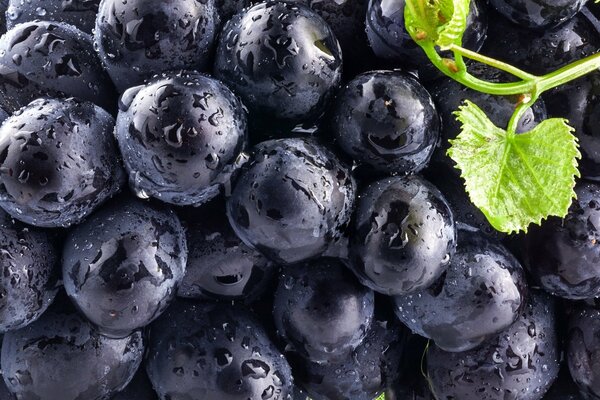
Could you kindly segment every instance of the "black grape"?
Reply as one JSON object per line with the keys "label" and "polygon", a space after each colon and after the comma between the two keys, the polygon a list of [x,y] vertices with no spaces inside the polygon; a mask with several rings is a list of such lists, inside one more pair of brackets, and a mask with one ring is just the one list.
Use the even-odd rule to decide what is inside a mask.
{"label": "black grape", "polygon": [[28,325],[42,315],[54,299],[57,292],[57,279],[58,275],[55,270],[59,256],[48,233],[22,224],[13,220],[5,211],[0,211],[0,264],[2,271],[0,278],[0,332],[18,329]]}
{"label": "black grape", "polygon": [[421,290],[432,284],[448,267],[456,246],[456,233],[454,221],[450,208],[440,192],[431,184],[418,176],[385,178],[368,186],[359,197],[355,219],[355,225],[351,240],[352,268],[363,284],[381,293],[389,295],[403,295]]}
{"label": "black grape", "polygon": [[559,25],[571,18],[582,9],[588,0],[568,0],[564,1],[548,0],[491,0],[491,5],[505,17],[513,22],[526,28],[535,29],[550,28]]}
{"label": "black grape", "polygon": [[427,370],[432,389],[437,399],[476,400],[504,400],[508,398],[523,400],[541,400],[559,373],[559,349],[555,326],[555,305],[550,297],[541,293],[534,293],[518,320],[505,331],[476,349],[458,353],[446,352],[435,346],[429,349],[427,356]]}
{"label": "black grape", "polygon": [[407,74],[394,71],[375,71],[359,75],[344,87],[338,96],[332,112],[331,128],[340,147],[355,160],[363,162],[382,172],[400,174],[420,171],[426,166],[439,140],[440,120],[430,95],[415,78]]}
{"label": "black grape", "polygon": [[340,46],[331,28],[316,12],[303,5],[291,2],[269,0],[254,6],[235,16],[226,24],[220,37],[215,61],[214,74],[240,96],[249,109],[254,122],[266,117],[265,125],[272,128],[275,121],[293,125],[316,119],[324,112],[324,108],[341,79],[342,58]]}
{"label": "black grape", "polygon": [[83,32],[71,25],[47,21],[34,21],[17,25],[0,38],[0,105],[8,111],[13,112],[26,105],[33,100],[43,96],[56,97],[67,97],[71,96],[90,101],[108,110],[112,110],[116,107],[115,99],[116,95],[110,79],[102,67],[92,45],[92,39],[89,34]]}
{"label": "black grape", "polygon": [[106,200],[119,191],[124,181],[125,175],[117,157],[117,147],[113,136],[114,120],[107,112],[91,103],[70,99],[38,99],[17,112],[0,126],[0,206],[15,218],[29,224],[44,227],[66,227],[79,222]]}
{"label": "black grape", "polygon": [[600,311],[590,308],[584,308],[571,316],[566,348],[566,354],[570,373],[581,392],[586,398],[593,399],[600,398],[600,378],[598,369],[595,367],[599,361],[600,353]]}
{"label": "black grape", "polygon": [[116,135],[129,177],[130,186],[141,198],[154,197],[165,202],[179,205],[199,205],[217,196],[224,186],[229,186],[231,176],[245,159],[241,153],[247,140],[245,112],[241,103],[226,86],[210,77],[193,72],[165,74],[155,78],[145,85],[129,89],[122,97],[116,124]]}
{"label": "black grape", "polygon": [[278,287],[275,293],[273,316],[278,333],[284,338],[293,350],[312,362],[322,363],[341,359],[349,354],[361,344],[370,327],[374,311],[374,296],[371,290],[361,285],[343,261],[332,258],[322,258],[311,262],[289,266],[282,271]]}
{"label": "black grape", "polygon": [[180,400],[198,399],[207,400],[236,400],[259,399],[281,400],[288,399],[292,393],[292,379],[290,367],[286,360],[271,342],[262,326],[247,312],[238,307],[186,302],[174,304],[151,328],[148,358],[146,366],[149,377],[161,399]]}
{"label": "black grape", "polygon": [[176,215],[168,208],[146,205],[136,200],[120,198],[100,210],[70,232],[65,241],[62,266],[65,290],[84,315],[99,327],[103,334],[121,337],[136,329],[147,325],[164,311],[175,295],[177,287],[184,275],[187,256],[187,249],[183,229]]}
{"label": "black grape", "polygon": [[95,27],[94,45],[98,50],[103,64],[120,92],[130,87],[141,84],[145,80],[160,72],[179,69],[207,70],[211,62],[211,54],[216,32],[218,19],[214,0],[191,1],[181,0],[164,1],[160,0],[101,0]]}
{"label": "black grape", "polygon": [[[600,33],[594,28],[593,24],[582,15],[577,15],[566,23],[556,28],[534,31],[519,27],[512,24],[501,16],[494,14],[490,21],[488,32],[489,37],[493,39],[487,41],[481,51],[484,54],[500,60],[505,61],[530,73],[541,74],[552,72],[568,64],[594,54],[600,46]],[[572,0],[568,2],[577,4],[578,0]]]}
{"label": "black grape", "polygon": [[65,300],[54,306],[35,322],[22,329],[5,334],[3,341],[1,358],[3,377],[10,391],[16,394],[18,399],[71,400],[106,399],[124,388],[132,378],[141,363],[144,351],[144,343],[141,332],[138,331],[122,339],[113,339],[103,336],[88,322],[72,310]]}
{"label": "black grape", "polygon": [[[404,66],[409,68],[422,67],[430,63],[424,52],[412,39],[405,28],[404,19],[405,0],[370,0],[366,17],[367,34],[371,46],[376,55],[381,58],[389,59],[399,62]],[[476,51],[480,49],[486,37],[487,25],[487,16],[485,4],[479,0],[471,0],[467,21],[467,27],[463,37],[463,46]]]}
{"label": "black grape", "polygon": [[355,183],[348,169],[326,148],[307,138],[268,140],[254,147],[252,158],[245,166],[227,203],[227,213],[233,229],[244,242],[279,263],[288,264],[319,256],[341,237],[348,224],[354,203]]}
{"label": "black grape", "polygon": [[37,20],[50,20],[58,22],[64,22],[72,25],[87,33],[92,33],[95,23],[100,0],[29,0],[25,1],[19,0],[8,0],[8,8],[6,11],[6,20],[9,30],[20,23]]}
{"label": "black grape", "polygon": [[455,352],[470,350],[507,328],[518,318],[526,303],[527,285],[523,269],[517,260],[503,247],[483,239],[471,240],[460,245],[447,270],[441,278],[427,289],[411,294],[395,297],[396,313],[400,320],[416,333],[432,339],[438,347],[446,351]]}
{"label": "black grape", "polygon": [[527,255],[526,266],[531,274],[543,289],[554,295],[570,299],[586,299],[600,296],[600,212],[600,186],[594,183],[581,182],[574,188],[578,199],[574,199],[567,215],[563,220],[556,218],[550,218],[540,226],[533,226],[527,236]]}

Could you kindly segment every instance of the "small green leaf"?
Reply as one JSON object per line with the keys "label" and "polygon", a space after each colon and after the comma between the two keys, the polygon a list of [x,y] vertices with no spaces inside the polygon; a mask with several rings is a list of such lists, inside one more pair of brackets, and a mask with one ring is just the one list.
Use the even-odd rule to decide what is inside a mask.
{"label": "small green leaf", "polygon": [[375,399],[373,400],[385,400],[385,393],[383,393]]}
{"label": "small green leaf", "polygon": [[470,0],[406,0],[405,11],[405,26],[411,37],[421,46],[429,46],[434,45],[439,46],[442,50],[446,50],[451,44],[461,45],[463,34],[466,28],[467,18],[469,8]]}
{"label": "small green leaf", "polygon": [[455,140],[450,141],[452,145],[447,154],[455,161],[465,182],[466,189],[472,201],[485,215],[490,223],[496,229],[506,233],[525,231],[531,223],[540,224],[542,219],[552,216],[565,217],[574,196],[575,177],[579,176],[577,159],[581,157],[578,148],[577,140],[566,120],[557,118],[545,120],[530,131],[522,134],[510,135],[504,130],[495,126],[478,106],[468,101],[456,113],[458,119],[462,124],[462,131]]}

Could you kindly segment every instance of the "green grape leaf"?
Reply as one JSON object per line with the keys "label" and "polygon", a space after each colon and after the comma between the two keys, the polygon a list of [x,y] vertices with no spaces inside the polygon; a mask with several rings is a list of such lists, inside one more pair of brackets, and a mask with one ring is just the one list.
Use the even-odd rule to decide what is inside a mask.
{"label": "green grape leaf", "polygon": [[404,11],[405,17],[405,26],[410,35],[420,46],[425,47],[434,45],[439,47],[443,50],[447,50],[451,44],[461,45],[463,33],[466,29],[470,0],[407,0]]}
{"label": "green grape leaf", "polygon": [[383,393],[375,399],[373,400],[385,400],[386,396],[385,398],[385,393]]}
{"label": "green grape leaf", "polygon": [[455,114],[462,125],[462,131],[455,140],[451,140],[451,147],[447,154],[455,161],[465,182],[466,189],[472,201],[484,214],[495,229],[509,233],[527,230],[531,223],[540,224],[542,219],[552,216],[564,217],[567,213],[575,193],[573,189],[579,173],[577,167],[580,156],[577,140],[566,120],[557,118],[545,120],[529,132],[509,136],[506,131],[494,125],[478,106],[467,101]]}

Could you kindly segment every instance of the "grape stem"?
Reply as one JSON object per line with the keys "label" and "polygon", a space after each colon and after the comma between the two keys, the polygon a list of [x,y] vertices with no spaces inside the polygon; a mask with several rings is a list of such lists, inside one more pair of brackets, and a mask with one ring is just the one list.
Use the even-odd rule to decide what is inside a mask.
{"label": "grape stem", "polygon": [[[540,96],[544,92],[577,79],[600,68],[600,52],[588,57],[565,66],[553,72],[540,76],[532,74],[506,63],[464,48],[455,44],[449,45],[446,49],[454,54],[454,60],[441,57],[433,43],[421,43],[421,46],[430,60],[441,72],[467,87],[477,91],[493,95],[518,95],[528,100],[519,103],[506,129],[509,135],[514,135],[521,116]],[[479,62],[510,74],[519,79],[514,82],[492,82],[480,79],[469,73],[464,62],[464,58]]]}

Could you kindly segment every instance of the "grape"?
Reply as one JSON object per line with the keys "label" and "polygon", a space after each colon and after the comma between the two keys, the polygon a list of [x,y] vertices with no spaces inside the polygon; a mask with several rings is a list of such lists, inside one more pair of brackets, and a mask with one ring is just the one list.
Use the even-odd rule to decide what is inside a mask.
{"label": "grape", "polygon": [[185,275],[178,289],[178,296],[188,298],[224,300],[242,300],[248,302],[252,302],[264,292],[275,272],[274,264],[261,254],[245,245],[235,234],[229,223],[225,214],[225,206],[219,200],[217,208],[209,207],[207,211],[202,214],[197,222],[188,225],[187,234],[189,252]]}
{"label": "grape", "polygon": [[26,1],[18,0],[8,0],[8,8],[6,14],[6,20],[9,30],[20,23],[38,20],[51,20],[59,22],[64,22],[72,25],[87,33],[91,33],[94,27],[99,4],[101,0],[30,0]]}
{"label": "grape", "polygon": [[223,185],[229,185],[230,176],[244,159],[241,153],[247,143],[246,117],[241,103],[226,86],[210,77],[193,72],[189,73],[169,73],[153,79],[146,85],[129,89],[122,97],[116,125],[116,134],[129,176],[130,187],[141,197],[151,196],[166,202],[178,205],[199,205],[217,196]]}
{"label": "grape", "polygon": [[591,399],[600,398],[600,377],[596,376],[598,373],[595,366],[598,362],[600,347],[599,335],[600,327],[600,311],[589,308],[586,308],[572,315],[569,325],[569,330],[567,344],[567,359],[570,373],[581,392]]}
{"label": "grape", "polygon": [[109,78],[101,66],[93,47],[91,37],[71,25],[46,21],[34,21],[17,25],[0,38],[0,105],[8,111],[13,112],[42,96],[57,97],[67,97],[71,96],[90,101],[108,110],[114,109],[115,92]]}
{"label": "grape", "polygon": [[198,399],[207,400],[233,400],[264,399],[281,400],[288,399],[292,392],[292,378],[290,368],[286,360],[270,341],[265,331],[249,313],[237,307],[197,303],[181,302],[175,304],[158,320],[151,327],[148,359],[146,367],[150,378],[161,399],[180,400]]}
{"label": "grape", "polygon": [[395,297],[396,313],[399,319],[416,333],[432,339],[440,349],[451,352],[460,352],[475,348],[486,340],[507,328],[518,318],[525,305],[527,288],[524,271],[519,263],[507,250],[484,239],[475,239],[472,233],[468,240],[459,247],[446,272],[430,287],[416,293]]}
{"label": "grape", "polygon": [[[378,57],[389,59],[402,63],[403,66],[412,68],[424,66],[430,63],[424,52],[412,39],[405,28],[404,19],[405,0],[370,0],[366,17],[366,23],[368,39],[373,50]],[[472,0],[470,4],[469,13],[467,19],[467,28],[463,37],[463,46],[476,51],[480,49],[486,37],[487,25],[487,16],[483,2],[479,0]]]}
{"label": "grape", "polygon": [[438,190],[428,182],[417,176],[385,178],[368,186],[359,197],[355,219],[355,226],[350,249],[352,257],[352,268],[363,284],[381,293],[389,295],[404,295],[424,289],[433,283],[448,267],[456,246],[455,239],[456,233],[452,214],[446,201]]}
{"label": "grape", "polygon": [[136,329],[147,325],[164,311],[175,295],[177,287],[185,272],[187,249],[183,229],[176,215],[169,208],[151,206],[132,199],[120,198],[100,210],[70,232],[65,241],[62,266],[65,291],[85,316],[100,328],[103,334],[116,337],[123,337]]}
{"label": "grape", "polygon": [[535,292],[530,295],[530,300],[518,320],[506,330],[477,349],[459,353],[448,353],[435,346],[430,349],[427,355],[427,369],[432,389],[437,398],[463,400],[503,400],[508,399],[531,400],[540,400],[558,375],[559,367],[559,351],[555,328],[555,308],[551,297]]}
{"label": "grape", "polygon": [[338,362],[323,364],[309,361],[302,358],[291,359],[297,384],[304,389],[313,400],[373,400],[389,385],[397,380],[400,374],[400,363],[408,336],[405,329],[393,321],[380,320],[374,321],[363,342],[358,348]]}
{"label": "grape", "polygon": [[249,0],[215,0],[215,6],[220,18],[221,23],[225,23],[234,15],[240,12],[249,5]]}
{"label": "grape", "polygon": [[13,115],[0,126],[0,206],[13,217],[29,224],[44,227],[66,227],[79,222],[106,200],[120,190],[124,180],[124,174],[116,156],[117,152],[112,133],[115,120],[105,111],[91,103],[70,98],[65,100],[53,99],[37,99]]}
{"label": "grape", "polygon": [[586,4],[587,0],[491,0],[492,6],[505,17],[515,23],[527,28],[533,29],[550,28],[561,24],[574,16]]}
{"label": "grape", "polygon": [[341,148],[354,159],[366,163],[382,172],[403,174],[411,172],[418,172],[426,166],[439,139],[439,118],[430,95],[417,80],[407,74],[393,71],[376,71],[359,75],[342,89],[335,104],[331,123],[333,132]]}
{"label": "grape", "polygon": [[545,290],[554,295],[570,299],[584,299],[600,296],[600,249],[597,243],[600,239],[600,186],[594,183],[581,182],[574,188],[578,198],[573,202],[565,219],[552,218],[547,220],[540,226],[533,226],[527,236],[527,255],[526,266],[535,279]]}
{"label": "grape", "polygon": [[361,285],[341,260],[330,258],[322,258],[314,261],[298,265],[291,265],[283,270],[275,296],[273,315],[278,333],[291,345],[292,349],[313,362],[321,363],[339,360],[353,351],[361,344],[371,324],[374,310],[374,296],[372,291]]}
{"label": "grape", "polygon": [[123,339],[113,339],[100,335],[94,327],[71,309],[65,300],[50,308],[40,319],[24,328],[4,334],[1,360],[4,379],[10,391],[16,394],[18,399],[29,400],[37,399],[52,400],[67,400],[102,399],[108,398],[125,387],[133,377],[142,360],[144,349],[142,334],[138,331]]}
{"label": "grape", "polygon": [[268,140],[255,147],[251,159],[240,176],[227,203],[227,212],[231,225],[242,241],[279,263],[288,264],[319,256],[340,238],[349,221],[354,201],[355,184],[349,172],[329,150],[309,138]]}
{"label": "grape", "polygon": [[[500,16],[490,18],[490,23],[487,35],[494,40],[488,40],[482,50],[483,54],[507,62],[528,72],[536,74],[543,74],[555,71],[561,67],[595,53],[600,46],[600,35],[589,21],[582,15],[577,15],[566,23],[556,28],[534,31],[515,26]],[[579,0],[572,0],[576,4]]]}
{"label": "grape", "polygon": [[2,274],[0,280],[0,332],[22,328],[39,318],[52,302],[57,292],[55,266],[56,262],[59,257],[47,232],[28,227],[11,219],[9,215],[0,210],[0,264],[2,268]]}
{"label": "grape", "polygon": [[171,0],[167,2],[160,0],[101,0],[95,27],[94,44],[97,48],[103,64],[120,92],[130,87],[141,84],[144,80],[164,71],[180,69],[192,69],[202,71],[208,69],[211,61],[211,52],[217,29],[217,17],[214,0],[191,1],[181,0]]}
{"label": "grape", "polygon": [[576,384],[574,383],[569,371],[567,365],[563,365],[558,376],[558,377],[548,392],[543,398],[543,400],[584,400],[584,397],[580,393]]}
{"label": "grape", "polygon": [[273,126],[273,118],[286,124],[306,123],[321,116],[325,106],[341,79],[341,49],[333,31],[319,15],[304,5],[289,2],[269,0],[254,6],[237,15],[226,24],[221,34],[215,60],[214,75],[227,84],[242,100],[249,109],[255,121],[262,117],[266,118],[266,124]]}

